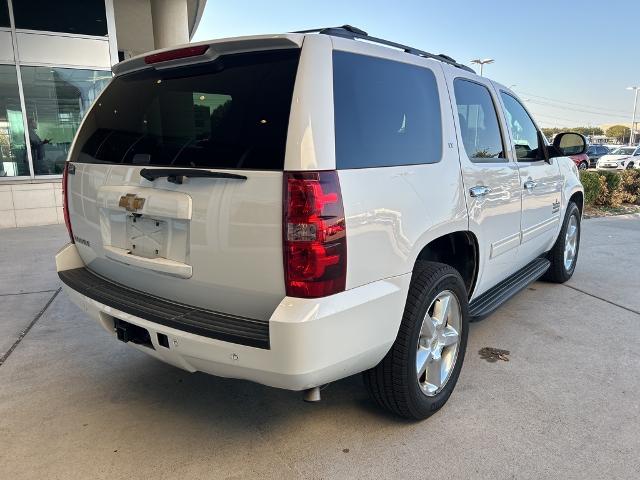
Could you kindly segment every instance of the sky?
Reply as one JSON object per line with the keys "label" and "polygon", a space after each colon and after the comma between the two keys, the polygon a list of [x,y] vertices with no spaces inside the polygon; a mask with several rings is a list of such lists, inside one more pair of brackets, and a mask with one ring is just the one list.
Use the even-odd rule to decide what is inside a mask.
{"label": "sky", "polygon": [[[425,0],[421,1],[389,0],[315,0],[235,0],[231,1],[207,0],[203,16],[192,41],[256,34],[277,33],[311,28],[349,24],[364,30],[371,35],[405,44],[434,53],[444,53],[465,64],[476,58],[494,58],[496,63],[485,66],[484,75],[516,90],[542,127],[596,126],[631,123],[634,94],[625,87],[640,85],[640,0],[540,0],[525,2],[514,0]],[[636,120],[640,122],[640,100]]]}

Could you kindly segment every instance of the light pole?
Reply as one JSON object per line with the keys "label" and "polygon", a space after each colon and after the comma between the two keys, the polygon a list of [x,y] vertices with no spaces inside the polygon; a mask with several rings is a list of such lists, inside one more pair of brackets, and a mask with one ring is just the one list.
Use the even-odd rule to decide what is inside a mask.
{"label": "light pole", "polygon": [[636,86],[630,86],[632,87],[627,87],[627,90],[631,90],[635,91],[633,109],[631,128],[630,135],[630,145],[634,145],[635,137],[634,130],[635,124],[636,110],[637,106],[638,90],[640,90],[640,87]]}
{"label": "light pole", "polygon": [[485,58],[487,59],[477,59],[471,60],[471,63],[480,65],[480,76],[483,76],[483,68],[484,64],[490,64],[494,62],[496,60],[489,58]]}

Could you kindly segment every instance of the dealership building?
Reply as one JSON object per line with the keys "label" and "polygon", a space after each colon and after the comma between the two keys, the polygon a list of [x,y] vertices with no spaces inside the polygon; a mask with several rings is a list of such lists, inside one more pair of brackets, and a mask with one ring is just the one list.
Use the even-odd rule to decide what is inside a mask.
{"label": "dealership building", "polygon": [[63,223],[61,187],[61,173],[74,136],[86,111],[111,77],[111,66],[121,60],[152,50],[188,42],[197,26],[207,0],[0,0],[0,228]]}

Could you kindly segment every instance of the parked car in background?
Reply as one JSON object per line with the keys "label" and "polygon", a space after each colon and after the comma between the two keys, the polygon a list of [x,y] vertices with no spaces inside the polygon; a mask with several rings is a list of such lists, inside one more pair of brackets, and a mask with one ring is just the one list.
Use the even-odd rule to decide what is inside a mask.
{"label": "parked car in background", "polygon": [[621,170],[635,168],[640,168],[640,146],[623,146],[614,150],[603,156],[597,161],[597,170]]}
{"label": "parked car in background", "polygon": [[589,146],[586,153],[588,157],[589,163],[589,168],[595,168],[599,159],[603,156],[609,153],[611,149],[603,145],[594,145]]}
{"label": "parked car in background", "polygon": [[589,158],[586,153],[582,153],[578,155],[574,155],[570,157],[573,161],[578,169],[581,170],[586,170],[589,166]]}
{"label": "parked car in background", "polygon": [[548,146],[535,122],[515,93],[443,55],[433,55],[379,39],[367,42],[367,33],[348,26],[308,33],[256,36],[206,42],[129,59],[113,67],[115,76],[87,115],[74,141],[63,177],[65,221],[72,241],[56,257],[58,274],[73,301],[117,339],[176,367],[306,392],[307,401],[319,400],[321,385],[361,372],[373,401],[399,415],[420,420],[442,408],[452,392],[463,364],[470,321],[487,315],[539,277],[561,284],[572,277],[578,257],[584,192],[575,165],[566,157],[586,151],[586,139],[577,133],[562,133]]}
{"label": "parked car in background", "polygon": [[618,148],[619,148],[625,145],[617,144],[604,144],[601,146],[603,146],[609,149],[610,152],[617,149]]}

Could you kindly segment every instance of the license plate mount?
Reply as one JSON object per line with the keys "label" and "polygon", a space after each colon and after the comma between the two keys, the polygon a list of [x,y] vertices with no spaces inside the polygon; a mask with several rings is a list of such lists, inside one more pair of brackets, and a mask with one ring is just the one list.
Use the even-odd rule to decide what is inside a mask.
{"label": "license plate mount", "polygon": [[131,255],[147,258],[167,258],[168,223],[165,221],[146,216],[134,214],[127,217],[126,233],[127,241],[127,247]]}

